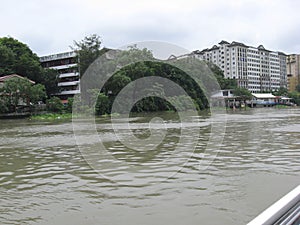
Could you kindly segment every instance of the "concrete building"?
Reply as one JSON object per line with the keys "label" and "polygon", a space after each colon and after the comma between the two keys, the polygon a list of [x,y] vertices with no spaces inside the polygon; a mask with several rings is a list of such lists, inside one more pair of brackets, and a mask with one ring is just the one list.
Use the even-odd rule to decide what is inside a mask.
{"label": "concrete building", "polygon": [[233,41],[232,43],[223,40],[221,42],[209,49],[205,49],[201,51],[197,50],[193,52],[197,58],[211,62],[219,66],[224,73],[225,78],[229,78],[236,79],[239,87],[245,88],[254,93],[270,91],[275,91],[282,87],[286,87],[287,83],[286,66],[286,55],[281,52],[271,51],[266,49],[261,45],[257,47],[248,46],[242,43]]}
{"label": "concrete building", "polygon": [[297,85],[299,85],[300,83],[300,55],[298,54],[292,54],[287,56],[287,67],[288,89],[289,91],[293,91],[296,90]]}
{"label": "concrete building", "polygon": [[58,86],[60,87],[60,91],[55,95],[57,96],[64,102],[69,98],[74,96],[75,94],[79,94],[80,92],[80,77],[77,60],[76,53],[73,51],[69,52],[67,52],[56,54],[40,57],[40,59],[41,63],[44,68],[49,68],[57,70],[59,73],[59,79]]}

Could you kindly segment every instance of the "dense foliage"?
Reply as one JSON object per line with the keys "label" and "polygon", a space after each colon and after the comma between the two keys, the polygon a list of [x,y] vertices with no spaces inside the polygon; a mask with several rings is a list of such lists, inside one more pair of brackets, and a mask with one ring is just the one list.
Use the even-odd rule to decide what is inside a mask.
{"label": "dense foliage", "polygon": [[300,105],[300,92],[296,91],[292,91],[294,92],[290,92],[288,95],[288,97],[292,98],[292,101],[298,105],[299,107]]}
{"label": "dense foliage", "polygon": [[29,107],[31,103],[35,104],[42,100],[46,99],[45,87],[40,84],[33,85],[28,79],[19,78],[17,77],[13,77],[5,82],[2,88],[0,88],[0,112],[3,113],[13,112],[17,112],[20,108]]}
{"label": "dense foliage", "polygon": [[30,48],[25,44],[11,37],[2,37],[0,40],[0,76],[12,74],[16,74],[20,75],[45,86],[46,92],[49,97],[52,94],[57,92],[57,71],[48,69],[43,69],[40,63],[38,56],[32,52]]}
{"label": "dense foliage", "polygon": [[239,97],[243,100],[248,100],[252,99],[252,95],[250,91],[244,88],[239,87],[235,87],[237,88],[234,88],[233,93],[234,95]]}
{"label": "dense foliage", "polygon": [[[87,84],[82,83],[82,98],[85,99],[85,95],[89,96],[88,101],[94,102],[90,99],[97,99],[95,106],[95,112],[100,115],[108,113],[111,113],[112,105],[116,97],[123,88],[130,83],[140,78],[153,76],[157,76],[169,79],[179,85],[193,100],[196,109],[201,110],[209,107],[209,104],[202,89],[206,88],[204,84],[201,88],[196,81],[177,67],[172,65],[172,62],[166,61],[158,61],[154,59],[152,52],[146,49],[139,49],[132,45],[127,51],[113,51],[117,60],[108,60],[104,63],[100,61],[97,63],[101,63],[102,70],[109,68],[120,68],[109,80],[105,81],[105,86],[100,90],[97,89],[97,83],[99,83],[103,77],[99,77],[102,71],[93,74],[89,79],[88,89],[85,93],[85,85]],[[172,93],[165,93],[165,88],[159,85],[152,87],[152,92],[159,93],[161,97],[147,97],[137,102],[132,108],[132,112],[155,111],[175,110],[173,106],[174,102],[180,108],[184,109],[185,107],[186,100],[183,96],[175,98],[176,94],[176,90],[174,93],[174,98],[172,98]],[[229,79],[224,79],[223,72],[216,66],[212,64],[207,65],[205,62],[198,61],[192,65],[191,68],[186,68],[192,73],[202,71],[202,78],[208,80],[207,83],[216,79],[220,84],[222,88],[232,88],[236,87],[236,81]],[[88,38],[88,43],[81,42],[78,52],[89,52],[87,46],[92,46],[91,52],[95,52],[94,47],[99,46],[97,41],[93,46]],[[133,64],[127,64],[134,60],[139,61]],[[168,101],[163,98],[165,95],[169,96]],[[87,64],[92,64],[90,60]],[[127,65],[123,67],[119,65]],[[139,93],[135,93],[135,95],[139,95]]]}
{"label": "dense foliage", "polygon": [[96,34],[91,34],[93,35],[86,36],[83,40],[79,41],[74,41],[74,46],[70,48],[76,52],[78,58],[79,70],[79,71],[82,76],[90,65],[92,63],[102,54],[107,51],[109,50],[101,47],[102,42],[100,37]]}
{"label": "dense foliage", "polygon": [[221,89],[223,90],[226,89],[236,89],[237,87],[237,81],[235,79],[225,78],[224,79],[224,74],[222,70],[216,65],[210,62],[207,62],[207,66],[208,65],[210,69],[214,74],[217,79]]}

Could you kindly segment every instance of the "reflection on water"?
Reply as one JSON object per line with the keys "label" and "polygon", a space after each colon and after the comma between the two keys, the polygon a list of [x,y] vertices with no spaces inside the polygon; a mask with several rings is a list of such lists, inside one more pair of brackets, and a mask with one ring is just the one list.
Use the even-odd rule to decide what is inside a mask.
{"label": "reflection on water", "polygon": [[[163,143],[154,151],[137,151],[124,147],[116,138],[108,119],[97,119],[97,130],[110,154],[117,160],[128,164],[113,164],[100,174],[94,171],[85,161],[76,145],[71,122],[51,123],[34,122],[25,120],[0,121],[0,224],[120,224],[124,225],[143,224],[245,224],[260,212],[299,183],[300,167],[300,109],[255,109],[253,110],[230,112],[227,115],[226,135],[216,158],[207,170],[203,170],[199,165],[199,161],[206,160],[204,152],[210,136],[210,121],[208,116],[200,116],[198,119],[200,130],[198,145],[192,155],[190,149],[186,148],[186,153],[174,154],[180,135],[180,126],[187,126],[193,130],[193,123],[182,125],[175,114],[139,115],[131,119],[131,129],[138,138],[146,138],[150,135],[148,123],[153,116],[164,118],[163,128],[168,131]],[[84,121],[81,122],[82,136],[87,148],[97,148],[98,140],[91,138]],[[139,165],[134,172],[134,177],[128,176],[126,182],[115,183],[107,178],[107,174],[115,178],[126,179],[126,170],[125,166]],[[160,179],[161,182],[152,184],[153,179]],[[182,160],[188,158],[188,162],[182,164]],[[174,176],[168,176],[174,171]],[[120,120],[120,128],[123,126]]]}

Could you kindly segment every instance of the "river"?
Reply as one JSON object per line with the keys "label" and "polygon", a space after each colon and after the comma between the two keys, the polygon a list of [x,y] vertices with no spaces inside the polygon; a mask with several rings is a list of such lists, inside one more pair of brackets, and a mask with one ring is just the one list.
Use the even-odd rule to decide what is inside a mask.
{"label": "river", "polygon": [[[137,137],[144,138],[149,135],[148,122],[152,116],[163,118],[165,122],[161,124],[167,131],[165,138],[155,151],[136,151],[126,148],[117,142],[108,118],[96,118],[96,128],[106,149],[106,154],[112,154],[119,163],[99,161],[99,165],[103,165],[103,171],[86,162],[88,151],[84,153],[77,145],[71,121],[41,122],[26,120],[0,120],[0,224],[52,224],[75,225],[79,224],[122,225],[148,224],[165,225],[214,225],[223,224],[236,225],[245,224],[278,199],[300,183],[300,108],[283,109],[264,108],[241,111],[231,111],[224,115],[227,119],[225,136],[215,156],[208,167],[201,167],[200,161],[206,159],[204,154],[211,131],[210,118],[206,114],[197,118],[201,127],[197,146],[194,152],[191,152],[190,146],[186,146],[187,157],[175,151],[175,147],[180,138],[178,118],[175,113],[161,113],[133,116],[130,123]],[[96,154],[97,141],[90,138],[83,119],[80,126],[86,143],[84,147],[88,149],[95,149],[90,154]]]}

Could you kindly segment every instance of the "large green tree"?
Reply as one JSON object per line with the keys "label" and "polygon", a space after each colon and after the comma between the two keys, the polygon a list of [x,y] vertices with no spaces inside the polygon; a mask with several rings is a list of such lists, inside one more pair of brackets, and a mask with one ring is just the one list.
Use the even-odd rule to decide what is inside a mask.
{"label": "large green tree", "polygon": [[47,69],[43,69],[40,63],[39,58],[27,45],[11,37],[2,37],[0,40],[0,76],[2,76],[15,73],[25,77],[36,82],[44,85],[48,96],[57,92],[57,79],[56,81],[57,74],[55,71]]}
{"label": "large green tree", "polygon": [[[101,70],[105,70],[106,67],[112,67],[118,69],[116,73],[107,80],[102,90],[98,90],[98,93],[101,93],[96,104],[96,113],[101,114],[104,112],[110,112],[111,107],[116,97],[123,88],[131,82],[144,77],[157,76],[166,78],[176,83],[186,91],[186,92],[194,101],[196,108],[201,109],[208,108],[208,102],[204,93],[196,82],[186,73],[168,62],[158,61],[156,62],[150,50],[144,49],[139,49],[132,45],[127,51],[117,51],[113,54],[116,54],[115,60],[108,60],[101,64]],[[137,102],[132,109],[133,112],[174,110],[171,103],[177,102],[175,103],[183,108],[186,101],[184,97],[177,96],[177,90],[171,90],[158,84],[147,91],[157,94],[162,97],[148,97]],[[87,82],[90,82],[88,87],[96,88],[98,83],[102,83],[101,80],[105,78],[99,76],[102,72],[97,73],[91,73]],[[136,87],[137,83],[135,81],[133,88],[133,96],[128,97],[123,104],[130,104],[130,99],[135,99],[141,95],[140,91],[144,91]],[[199,62],[199,67],[204,68],[206,64],[203,62]],[[91,98],[94,98],[95,94],[96,93],[87,95]],[[129,63],[134,60],[139,62],[132,64]],[[168,96],[169,102],[165,100],[165,96]],[[108,106],[103,107],[103,104],[108,104]],[[119,65],[125,65],[124,67],[120,67]],[[88,90],[87,93],[91,93]]]}
{"label": "large green tree", "polygon": [[38,82],[40,77],[39,77],[42,72],[42,68],[40,64],[38,56],[32,52],[30,48],[25,44],[11,37],[4,37],[0,39],[0,49],[2,53],[3,57],[5,60],[2,68],[6,74],[0,74],[6,76],[7,72],[16,73]]}
{"label": "large green tree", "polygon": [[[188,95],[192,98],[197,108],[202,110],[210,106],[205,96],[212,90],[217,90],[215,83],[218,82],[222,89],[234,89],[237,85],[235,80],[231,79],[225,79],[222,71],[217,66],[196,60],[186,68],[189,74],[199,74],[199,79],[205,80],[200,88],[198,83],[187,74],[179,69],[176,65],[181,65],[184,69],[187,64],[185,60],[177,62],[173,65],[171,61],[165,62],[155,60],[151,51],[147,49],[139,49],[135,46],[132,46],[123,51],[117,50],[112,51],[110,55],[114,57],[114,61],[104,57],[99,58],[97,63],[102,65],[97,72],[90,70],[88,79],[81,83],[81,99],[90,107],[91,100],[97,92],[96,97],[100,92],[96,105],[96,113],[100,114],[110,112],[111,106],[119,92],[129,83],[143,77],[158,76],[169,79],[176,83],[185,90]],[[101,38],[97,35],[91,35],[78,42],[75,41],[73,49],[76,50],[79,60],[79,64],[81,76],[86,76],[84,74],[90,65],[100,56],[108,50],[101,48]],[[158,97],[148,97],[137,102],[131,110],[136,112],[147,111],[174,110],[170,103],[163,99],[164,95],[169,96],[170,100],[175,102],[183,108],[186,101],[184,97],[176,96],[176,90],[171,93],[162,93],[162,98]],[[100,76],[116,70],[118,71],[106,81],[106,76]],[[97,90],[97,84],[106,82],[102,90]],[[139,96],[138,88],[133,87],[133,95]],[[153,92],[163,89],[164,91],[164,87],[153,87]],[[137,61],[137,63],[131,64],[133,61]],[[92,89],[92,92],[85,89]],[[170,99],[174,96],[174,99]]]}
{"label": "large green tree", "polygon": [[3,112],[8,111],[13,112],[17,111],[19,105],[31,106],[30,105],[30,103],[37,103],[37,102],[45,99],[46,97],[45,88],[43,85],[39,84],[33,85],[28,79],[18,78],[17,76],[6,81],[3,86],[0,90],[1,96],[1,103],[6,110],[1,111]]}
{"label": "large green tree", "polygon": [[77,53],[79,67],[79,71],[81,75],[82,76],[90,65],[92,63],[102,54],[107,51],[109,50],[101,46],[102,42],[100,36],[96,34],[91,34],[93,35],[86,36],[83,40],[79,41],[74,41],[74,46],[70,47]]}

